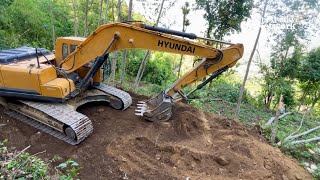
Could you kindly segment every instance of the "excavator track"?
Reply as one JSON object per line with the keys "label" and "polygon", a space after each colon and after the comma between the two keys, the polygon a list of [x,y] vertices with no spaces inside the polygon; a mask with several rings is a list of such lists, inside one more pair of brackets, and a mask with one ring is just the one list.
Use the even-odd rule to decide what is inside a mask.
{"label": "excavator track", "polygon": [[124,106],[120,108],[116,108],[116,107],[114,108],[123,110],[127,109],[132,103],[132,99],[129,93],[126,92],[112,86],[107,85],[103,84],[98,85],[100,86],[94,86],[94,88],[95,88],[106,93],[116,97],[120,99],[122,101],[123,105]]}
{"label": "excavator track", "polygon": [[[92,123],[88,117],[76,111],[70,106],[66,104],[54,103],[48,103],[29,101],[19,101],[18,100],[19,104],[9,104],[9,108],[17,113],[21,116],[24,116],[24,118],[19,117],[15,119],[20,120],[36,128],[49,134],[70,144],[74,145],[78,144],[91,134],[93,132],[93,128]],[[26,109],[26,105],[28,109],[32,109],[35,113],[44,115],[49,117],[53,123],[58,124],[62,124],[67,127],[69,127],[74,131],[75,137],[71,138],[65,134],[62,130],[58,131],[59,130],[53,128],[46,124],[39,122],[40,120],[31,115],[24,112],[20,108]],[[18,116],[12,113],[10,114],[14,116]]]}
{"label": "excavator track", "polygon": [[76,145],[80,143],[82,141],[78,141],[70,139],[68,136],[63,133],[41,123],[33,119],[23,115],[22,114],[11,110],[6,112],[9,116],[14,118],[22,122],[35,128],[52,136],[67,143],[72,145]]}
{"label": "excavator track", "polygon": [[[76,111],[78,106],[82,105],[82,103],[76,103],[77,99],[72,99],[64,103],[50,103],[30,101],[26,101],[20,100],[12,102],[8,102],[8,108],[10,109],[7,114],[18,120],[23,122],[58,139],[62,140],[71,145],[76,145],[83,141],[87,137],[93,132],[93,126],[91,120],[86,116]],[[114,87],[102,84],[94,87],[96,89],[104,93],[109,97],[110,105],[115,108],[120,110],[124,110],[130,106],[132,102],[132,98],[128,93]],[[90,90],[88,90],[88,93],[85,93],[82,98],[86,97],[90,94]],[[97,99],[93,99],[85,102],[99,101],[98,97]]]}

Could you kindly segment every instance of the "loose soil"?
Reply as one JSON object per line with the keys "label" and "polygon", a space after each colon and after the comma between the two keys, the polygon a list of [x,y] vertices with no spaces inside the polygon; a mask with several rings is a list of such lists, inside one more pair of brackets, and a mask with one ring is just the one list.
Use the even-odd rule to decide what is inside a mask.
{"label": "loose soil", "polygon": [[94,127],[94,132],[84,141],[80,145],[72,146],[65,143],[5,115],[4,109],[0,109],[0,140],[8,139],[10,148],[14,150],[20,150],[31,144],[31,148],[27,150],[32,154],[44,151],[40,156],[46,160],[52,159],[56,155],[62,157],[61,162],[55,162],[58,164],[70,158],[81,165],[80,179],[203,179],[250,179],[254,180],[263,179],[303,180],[312,179],[311,175],[299,165],[296,161],[281,153],[280,150],[267,144],[259,133],[245,128],[232,120],[201,111],[189,105],[181,103],[177,104],[172,117],[170,121],[161,123],[148,122],[134,115],[135,104],[144,97],[133,95],[133,105],[125,111],[119,111],[104,105],[91,104],[80,108],[79,111],[85,114],[92,120]]}

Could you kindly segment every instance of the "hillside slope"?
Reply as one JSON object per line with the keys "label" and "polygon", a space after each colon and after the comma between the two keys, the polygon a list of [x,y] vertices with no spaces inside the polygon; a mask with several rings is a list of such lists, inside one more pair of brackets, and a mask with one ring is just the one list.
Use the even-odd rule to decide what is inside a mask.
{"label": "hillside slope", "polygon": [[79,163],[81,167],[80,179],[188,179],[234,179],[288,179],[292,180],[299,179],[312,179],[311,175],[298,165],[296,161],[282,154],[280,150],[267,144],[262,140],[260,135],[253,132],[249,132],[240,125],[228,119],[203,112],[189,105],[180,103],[175,108],[172,120],[164,123],[154,123],[148,122],[134,115],[135,104],[140,97],[133,95],[134,104],[127,111],[119,111],[100,105],[82,107],[80,111],[90,117],[93,122],[94,128],[93,134],[78,146],[72,146],[55,139],[5,115],[1,108],[0,129],[0,139],[8,139],[10,148],[20,150],[31,144],[30,153],[35,153],[47,150],[39,156],[47,160],[57,155],[63,158],[61,162],[70,158]]}

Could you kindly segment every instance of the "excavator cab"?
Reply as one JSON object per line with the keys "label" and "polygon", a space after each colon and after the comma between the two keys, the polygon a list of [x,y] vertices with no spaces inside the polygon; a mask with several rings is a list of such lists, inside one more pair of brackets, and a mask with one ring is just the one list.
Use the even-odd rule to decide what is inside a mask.
{"label": "excavator cab", "polygon": [[75,49],[87,38],[77,37],[60,37],[56,39],[55,49],[56,65],[57,66],[59,66],[63,61],[65,59],[71,54],[75,51]]}

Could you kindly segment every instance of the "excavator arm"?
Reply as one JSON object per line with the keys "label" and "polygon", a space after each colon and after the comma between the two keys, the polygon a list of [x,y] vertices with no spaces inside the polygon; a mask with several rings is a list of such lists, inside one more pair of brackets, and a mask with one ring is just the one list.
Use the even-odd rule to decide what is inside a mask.
{"label": "excavator arm", "polygon": [[[243,48],[242,44],[235,44],[217,51],[219,52],[215,58],[204,58],[192,68],[189,72],[185,73],[182,77],[178,79],[167,89],[155,97],[145,102],[141,101],[137,104],[136,115],[141,116],[145,119],[152,121],[167,121],[171,117],[172,113],[172,108],[175,103],[183,99],[187,99],[188,95],[201,88],[225,71],[234,66],[238,60],[242,57],[243,53]],[[200,84],[192,91],[188,94],[186,94],[182,91],[184,87],[186,87],[202,79],[210,74],[210,77]]]}
{"label": "excavator arm", "polygon": [[[194,66],[191,70],[176,81],[172,86],[155,97],[146,102],[139,102],[137,110],[137,115],[141,116],[150,121],[163,121],[167,120],[171,117],[173,104],[182,98],[174,98],[178,95],[183,98],[187,98],[181,89],[210,75],[212,76],[197,88],[198,89],[235,64],[243,55],[243,44],[234,44],[206,38],[197,37],[195,34],[182,32],[143,24],[144,23],[114,23],[104,25],[100,27],[81,43],[68,57],[63,60],[57,59],[57,62],[61,62],[60,65],[68,74],[75,71],[89,62],[95,60],[92,68],[79,84],[80,87],[86,85],[88,80],[94,75],[108,57],[108,53],[120,50],[129,49],[143,49],[202,57],[202,60]],[[228,44],[229,46],[221,49],[217,49],[202,43],[197,42],[189,39],[200,39],[218,42]]]}

